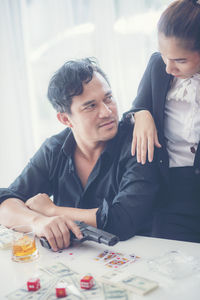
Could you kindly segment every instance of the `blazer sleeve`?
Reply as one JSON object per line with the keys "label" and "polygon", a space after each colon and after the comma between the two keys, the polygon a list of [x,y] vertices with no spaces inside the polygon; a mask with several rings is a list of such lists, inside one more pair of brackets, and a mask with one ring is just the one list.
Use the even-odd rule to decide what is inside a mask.
{"label": "blazer sleeve", "polygon": [[155,77],[159,76],[157,71],[155,74],[155,70],[158,68],[159,70],[160,61],[162,60],[160,54],[161,53],[155,52],[151,57],[139,85],[137,95],[132,104],[132,112],[136,112],[142,110],[147,110],[151,112],[152,114],[153,98],[153,88],[152,83],[155,82]]}

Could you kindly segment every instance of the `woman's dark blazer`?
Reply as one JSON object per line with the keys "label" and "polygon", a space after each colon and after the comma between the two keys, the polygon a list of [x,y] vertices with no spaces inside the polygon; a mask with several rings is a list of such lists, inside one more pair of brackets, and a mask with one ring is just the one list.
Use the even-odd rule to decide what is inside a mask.
{"label": "woman's dark blazer", "polygon": [[166,73],[165,69],[165,65],[159,52],[152,54],[144,74],[141,81],[139,85],[138,92],[137,96],[133,102],[132,106],[132,110],[135,112],[141,110],[149,110],[153,116],[157,128],[159,141],[163,147],[157,151],[157,157],[160,169],[162,173],[165,183],[168,183],[168,175],[169,163],[168,156],[165,145],[164,132],[164,109],[166,97],[168,91],[170,87],[170,83],[172,82],[173,76]]}
{"label": "woman's dark blazer", "polygon": [[[138,94],[133,102],[131,111],[135,112],[141,110],[149,110],[153,116],[157,128],[159,141],[163,147],[157,150],[157,158],[160,170],[164,180],[166,184],[168,184],[169,176],[168,177],[169,169],[169,163],[168,154],[166,148],[164,134],[164,113],[166,97],[168,91],[171,85],[173,78],[173,76],[166,73],[165,65],[159,52],[155,52],[151,57],[148,64],[144,74],[138,88]],[[194,163],[195,173],[200,175],[200,142],[196,152]]]}
{"label": "woman's dark blazer", "polygon": [[[198,193],[193,196],[193,189],[189,195],[186,191],[190,191],[190,187],[184,186],[183,191],[177,190],[182,200],[181,203],[181,207],[179,207],[179,202],[170,195],[177,195],[177,193],[171,194],[172,189],[176,192],[175,188],[171,186],[170,179],[171,175],[169,167],[169,160],[164,137],[164,118],[165,104],[167,93],[170,88],[173,77],[165,72],[165,65],[160,54],[161,53],[154,53],[151,57],[139,86],[137,96],[133,103],[132,110],[130,111],[148,110],[152,113],[158,132],[158,138],[163,148],[156,148],[156,152],[155,159],[157,160],[161,175],[160,177],[161,183],[161,187],[159,197],[159,203],[157,211],[157,215],[154,220],[153,235],[160,237],[165,237],[190,241],[200,242],[200,236],[199,232],[200,224],[200,204],[198,200],[200,175],[200,142],[195,155],[194,166],[194,172],[191,174],[196,174],[195,178],[190,176],[197,184]],[[175,172],[183,171],[183,169],[176,168]],[[191,172],[187,168],[187,178]],[[179,182],[179,174],[177,179]],[[180,183],[176,186],[180,187]],[[163,211],[163,215],[159,213]],[[173,183],[177,184],[174,180]]]}

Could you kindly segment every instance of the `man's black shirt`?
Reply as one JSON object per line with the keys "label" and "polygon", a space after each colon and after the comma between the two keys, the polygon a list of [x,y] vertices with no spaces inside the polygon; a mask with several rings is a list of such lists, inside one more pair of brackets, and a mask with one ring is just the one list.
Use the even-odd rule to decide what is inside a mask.
{"label": "man's black shirt", "polygon": [[121,240],[129,238],[134,235],[142,232],[144,225],[148,220],[152,213],[155,202],[159,184],[157,168],[154,163],[142,165],[137,163],[136,158],[131,156],[132,126],[128,121],[119,123],[117,135],[112,139],[108,141],[104,150],[101,154],[89,177],[84,189],[77,174],[74,162],[74,151],[76,144],[71,129],[67,128],[60,133],[46,140],[24,169],[19,177],[10,185],[8,189],[0,189],[0,203],[8,198],[19,198],[24,202],[38,193],[45,193],[53,197],[54,203],[59,206],[71,207],[87,209],[92,208],[98,208],[97,215],[97,227],[117,235]]}

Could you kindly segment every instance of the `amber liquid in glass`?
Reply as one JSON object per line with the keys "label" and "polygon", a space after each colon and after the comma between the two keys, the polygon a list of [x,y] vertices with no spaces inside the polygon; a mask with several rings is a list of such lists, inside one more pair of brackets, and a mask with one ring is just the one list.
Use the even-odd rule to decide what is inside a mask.
{"label": "amber liquid in glass", "polygon": [[32,259],[32,254],[37,250],[36,247],[35,239],[32,237],[28,237],[30,236],[25,235],[14,242],[12,250],[13,252],[13,256],[17,258],[18,259],[23,261]]}

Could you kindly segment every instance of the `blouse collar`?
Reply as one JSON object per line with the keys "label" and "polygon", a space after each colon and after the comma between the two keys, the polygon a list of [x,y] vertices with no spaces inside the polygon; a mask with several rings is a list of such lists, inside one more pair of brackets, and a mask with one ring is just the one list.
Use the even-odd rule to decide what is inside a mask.
{"label": "blouse collar", "polygon": [[200,102],[200,73],[197,73],[192,76],[192,77],[184,79],[178,78],[174,78],[171,89],[169,91],[167,95],[167,100],[184,101],[185,101],[189,103],[193,103],[196,101]]}

